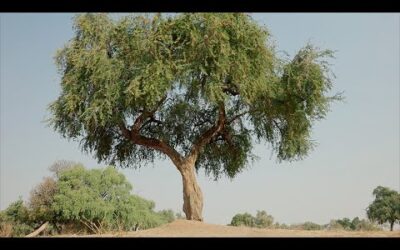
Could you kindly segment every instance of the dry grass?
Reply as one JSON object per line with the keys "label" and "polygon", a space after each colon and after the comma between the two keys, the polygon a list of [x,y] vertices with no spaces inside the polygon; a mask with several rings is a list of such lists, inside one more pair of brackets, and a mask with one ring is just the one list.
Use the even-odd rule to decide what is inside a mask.
{"label": "dry grass", "polygon": [[1,223],[0,226],[0,237],[11,237],[13,229],[12,224],[8,223]]}
{"label": "dry grass", "polygon": [[354,232],[344,231],[315,231],[297,230],[275,229],[263,229],[243,227],[236,227],[211,224],[193,221],[179,220],[156,228],[134,232],[123,232],[110,234],[94,235],[61,235],[61,237],[400,237],[400,232],[374,231],[358,231]]}

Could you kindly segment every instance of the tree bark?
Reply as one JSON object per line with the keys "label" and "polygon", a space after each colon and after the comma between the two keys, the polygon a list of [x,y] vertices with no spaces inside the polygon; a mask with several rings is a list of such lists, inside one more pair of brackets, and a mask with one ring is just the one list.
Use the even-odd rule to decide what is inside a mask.
{"label": "tree bark", "polygon": [[390,222],[390,231],[393,231],[394,223],[394,221]]}
{"label": "tree bark", "polygon": [[33,232],[25,236],[26,237],[36,237],[38,235],[48,226],[49,222],[46,222],[36,230]]}
{"label": "tree bark", "polygon": [[187,163],[182,166],[178,168],[181,172],[183,183],[183,199],[184,201],[183,206],[183,210],[186,216],[186,219],[189,220],[203,221],[202,213],[203,205],[203,197],[202,192],[197,182],[195,172],[194,163]]}

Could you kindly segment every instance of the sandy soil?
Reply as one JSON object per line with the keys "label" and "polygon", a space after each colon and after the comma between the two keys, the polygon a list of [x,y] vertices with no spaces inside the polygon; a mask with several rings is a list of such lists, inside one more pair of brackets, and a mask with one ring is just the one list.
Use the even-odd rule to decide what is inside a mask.
{"label": "sandy soil", "polygon": [[[365,232],[332,231],[315,231],[295,230],[273,229],[262,229],[242,227],[236,227],[210,224],[206,223],[182,220],[178,220],[168,224],[164,225],[160,227],[147,230],[143,230],[135,232],[124,232],[112,234],[92,235],[82,236],[85,237],[400,237],[400,231],[392,232],[385,231]],[[77,235],[63,235],[60,237],[82,237]]]}

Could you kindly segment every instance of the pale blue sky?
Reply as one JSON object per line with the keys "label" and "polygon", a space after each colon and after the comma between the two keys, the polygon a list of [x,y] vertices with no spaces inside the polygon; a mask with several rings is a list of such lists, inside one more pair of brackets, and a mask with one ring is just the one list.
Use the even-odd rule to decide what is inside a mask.
{"label": "pale blue sky", "polygon": [[[199,180],[205,199],[204,213],[205,221],[210,223],[227,224],[234,214],[247,211],[254,214],[258,210],[265,210],[274,216],[277,221],[287,223],[310,221],[327,224],[331,218],[365,216],[365,209],[372,200],[372,191],[378,184],[399,190],[400,186],[399,142],[399,58],[400,14],[342,14],[329,13],[312,14],[258,13],[253,16],[269,28],[279,49],[286,51],[292,55],[309,41],[320,47],[337,50],[333,68],[337,77],[332,92],[345,91],[346,102],[334,104],[326,120],[316,124],[313,135],[319,146],[303,161],[278,164],[266,145],[257,145],[255,151],[260,157],[251,169],[239,175],[233,180],[223,178],[216,182],[200,173]],[[81,162],[90,168],[101,166],[91,156],[81,153],[77,142],[65,140],[42,122],[48,115],[46,108],[59,94],[59,78],[53,60],[54,52],[73,36],[71,14],[0,14],[0,201],[1,210],[21,195],[26,199],[32,187],[41,181],[44,176],[49,175],[47,168],[56,160],[65,159]],[[157,161],[154,165],[137,170],[126,168],[123,172],[133,184],[135,193],[156,201],[156,209],[171,209],[182,211],[182,190],[181,177],[170,161]]]}

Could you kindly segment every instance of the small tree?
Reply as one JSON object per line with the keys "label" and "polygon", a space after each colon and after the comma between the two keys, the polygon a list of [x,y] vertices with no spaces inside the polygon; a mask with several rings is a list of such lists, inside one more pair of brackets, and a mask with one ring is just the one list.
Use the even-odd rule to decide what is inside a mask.
{"label": "small tree", "polygon": [[375,200],[368,206],[367,211],[367,215],[370,220],[377,221],[380,225],[386,222],[390,222],[390,230],[393,231],[393,227],[396,222],[400,221],[400,194],[396,191],[390,189],[386,187],[379,186],[373,190],[373,195],[375,196]]}
{"label": "small tree", "polygon": [[32,220],[36,221],[40,223],[47,221],[53,222],[55,219],[55,215],[52,206],[54,200],[54,196],[57,191],[57,181],[50,177],[47,177],[31,191],[30,196],[28,203],[28,206],[31,211]]}
{"label": "small tree", "polygon": [[266,211],[257,211],[257,213],[255,219],[255,223],[257,227],[263,228],[270,227],[272,224],[273,226],[274,218],[270,215],[268,215]]}
{"label": "small tree", "polygon": [[202,221],[203,197],[194,172],[201,169],[217,178],[224,174],[232,178],[246,167],[255,158],[252,152],[253,138],[270,143],[277,154],[279,160],[302,159],[312,148],[311,131],[314,122],[324,118],[329,109],[329,104],[340,96],[326,96],[331,87],[329,68],[325,58],[333,56],[330,50],[319,50],[309,44],[300,50],[292,60],[278,58],[268,31],[256,23],[249,15],[238,13],[185,13],[166,18],[161,15],[124,17],[116,22],[104,14],[85,14],[76,16],[74,22],[75,36],[57,55],[56,60],[61,76],[61,95],[50,106],[53,128],[67,138],[80,139],[83,150],[94,153],[97,160],[124,166],[141,166],[146,162],[153,162],[156,157],[168,157],[183,177],[183,209],[187,219]]}
{"label": "small tree", "polygon": [[76,165],[73,167],[61,171],[57,183],[57,191],[54,196],[52,208],[56,216],[57,221],[66,224],[71,224],[77,227],[83,225],[91,232],[96,233],[100,233],[106,230],[135,230],[148,228],[157,226],[164,223],[169,219],[164,217],[165,212],[159,214],[154,211],[155,203],[153,202],[131,194],[132,187],[123,174],[119,173],[114,167],[108,167],[104,169],[95,169],[87,170],[81,165]]}

